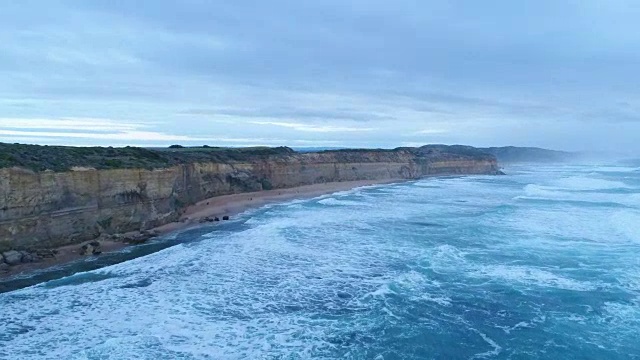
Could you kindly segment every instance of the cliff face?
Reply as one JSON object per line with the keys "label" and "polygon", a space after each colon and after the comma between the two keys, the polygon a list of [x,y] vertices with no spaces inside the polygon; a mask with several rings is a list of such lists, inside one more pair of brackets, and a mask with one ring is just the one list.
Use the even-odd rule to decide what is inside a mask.
{"label": "cliff face", "polygon": [[146,229],[178,220],[184,206],[210,197],[227,194],[338,181],[392,179],[416,179],[424,176],[451,174],[495,174],[499,172],[495,158],[491,155],[454,152],[432,147],[428,148],[369,151],[343,151],[262,156],[238,161],[185,163],[157,169],[114,169],[106,170],[84,169],[62,172],[45,171],[37,172],[16,167],[0,169],[0,250],[46,248],[75,243],[95,238],[102,233],[116,233]]}

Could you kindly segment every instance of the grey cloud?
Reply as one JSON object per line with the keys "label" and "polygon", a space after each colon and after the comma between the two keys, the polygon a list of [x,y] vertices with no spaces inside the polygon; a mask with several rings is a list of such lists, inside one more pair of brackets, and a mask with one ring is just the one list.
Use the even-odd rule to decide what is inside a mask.
{"label": "grey cloud", "polygon": [[273,117],[278,118],[283,117],[295,119],[324,120],[345,120],[364,121],[387,120],[391,120],[392,117],[351,110],[342,110],[338,109],[334,110],[309,110],[293,108],[267,108],[245,109],[226,109],[189,109],[178,112],[179,115],[202,115],[206,116],[225,115],[248,117]]}
{"label": "grey cloud", "polygon": [[633,122],[640,123],[640,113],[636,110],[622,109],[618,109],[614,108],[612,109],[608,109],[596,110],[589,112],[584,113],[579,116],[579,119],[588,122],[614,123],[623,122]]}
{"label": "grey cloud", "polygon": [[[489,145],[504,141],[504,130],[519,131],[532,127],[561,132],[548,135],[515,134],[511,139],[527,145],[543,144],[564,149],[588,144],[609,146],[609,140],[582,141],[566,135],[566,129],[555,124],[598,124],[575,131],[591,138],[595,128],[609,129],[614,137],[618,128],[604,126],[610,122],[638,124],[639,73],[640,53],[640,9],[628,0],[596,1],[428,1],[406,0],[255,1],[155,0],[125,1],[25,0],[4,3],[0,20],[0,113],[9,116],[91,117],[127,120],[157,120],[159,132],[183,134],[202,131],[223,132],[238,139],[244,131],[257,139],[258,131],[266,131],[271,139],[380,146],[393,146],[404,140],[401,134],[446,127],[438,141]],[[382,133],[354,134],[298,134],[292,129],[254,129],[245,124],[231,130],[205,120],[220,115],[240,124],[246,119],[263,117],[317,124],[323,122],[335,128],[352,128],[352,122],[367,122],[367,127],[384,129]],[[196,130],[185,129],[184,120],[199,126]],[[425,133],[419,141],[430,141],[437,135]]]}

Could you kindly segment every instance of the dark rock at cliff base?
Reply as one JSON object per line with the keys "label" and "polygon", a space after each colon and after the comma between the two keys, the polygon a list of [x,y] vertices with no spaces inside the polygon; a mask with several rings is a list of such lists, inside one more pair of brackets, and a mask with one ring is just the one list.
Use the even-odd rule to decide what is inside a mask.
{"label": "dark rock at cliff base", "polygon": [[48,258],[54,258],[58,251],[56,250],[44,249],[40,249],[42,250],[37,250],[35,253],[36,256],[41,259]]}
{"label": "dark rock at cliff base", "polygon": [[22,263],[30,263],[35,261],[36,259],[36,257],[30,253],[25,251],[20,251],[20,252],[22,255]]}
{"label": "dark rock at cliff base", "polygon": [[4,261],[6,263],[10,265],[17,265],[21,263],[23,255],[20,252],[12,250],[3,253]]}
{"label": "dark rock at cliff base", "polygon": [[217,217],[215,217],[214,220],[215,222],[219,222],[221,220]]}
{"label": "dark rock at cliff base", "polygon": [[80,255],[88,255],[90,252],[89,247],[88,245],[84,245],[80,247]]}
{"label": "dark rock at cliff base", "polygon": [[222,220],[226,221],[230,219],[230,217],[228,216],[223,216]]}
{"label": "dark rock at cliff base", "polygon": [[157,237],[159,236],[159,232],[156,230],[145,230],[140,232],[140,235],[147,238],[147,240],[153,238]]}
{"label": "dark rock at cliff base", "polygon": [[123,239],[123,242],[134,245],[146,243],[152,236],[146,233],[139,233],[137,234],[129,235],[125,235]]}
{"label": "dark rock at cliff base", "polygon": [[115,234],[111,235],[110,239],[117,242],[123,242],[124,240],[124,236],[121,234]]}
{"label": "dark rock at cliff base", "polygon": [[10,269],[10,265],[7,264],[3,262],[0,262],[0,273],[8,272]]}
{"label": "dark rock at cliff base", "polygon": [[80,248],[80,254],[83,255],[98,255],[102,253],[101,244],[97,241],[93,241],[89,243],[84,245]]}
{"label": "dark rock at cliff base", "polygon": [[211,217],[206,217],[202,219],[201,218],[200,223],[211,222],[218,221]]}

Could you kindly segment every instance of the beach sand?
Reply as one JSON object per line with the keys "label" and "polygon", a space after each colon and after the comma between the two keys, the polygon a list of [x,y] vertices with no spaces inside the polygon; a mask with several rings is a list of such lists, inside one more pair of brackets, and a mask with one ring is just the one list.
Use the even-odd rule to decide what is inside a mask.
{"label": "beach sand", "polygon": [[[387,179],[385,180],[369,180],[323,183],[290,188],[219,196],[203,200],[186,208],[179,222],[174,222],[163,225],[151,230],[161,235],[166,235],[173,232],[200,225],[203,219],[210,217],[219,217],[228,216],[232,219],[237,215],[245,211],[261,207],[268,204],[280,203],[296,199],[306,199],[364,186],[400,182],[406,179]],[[87,257],[80,254],[80,247],[88,242],[56,248],[57,254],[52,258],[46,258],[37,262],[17,265],[10,268],[8,272],[0,273],[0,280],[18,275],[23,275],[36,270],[40,270],[78,260]],[[128,246],[135,246],[111,240],[99,239],[103,253],[118,251]]]}

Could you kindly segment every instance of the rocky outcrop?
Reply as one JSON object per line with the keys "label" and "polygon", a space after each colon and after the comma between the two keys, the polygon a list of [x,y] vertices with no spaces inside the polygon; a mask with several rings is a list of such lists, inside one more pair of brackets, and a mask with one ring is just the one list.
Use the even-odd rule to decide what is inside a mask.
{"label": "rocky outcrop", "polygon": [[5,262],[9,265],[17,265],[21,263],[22,263],[23,255],[21,252],[13,250],[2,253]]}
{"label": "rocky outcrop", "polygon": [[87,255],[98,255],[102,253],[102,250],[101,245],[99,241],[92,241],[87,244],[83,245],[80,249],[80,255],[86,256]]}
{"label": "rocky outcrop", "polygon": [[[98,170],[86,167],[64,172],[42,171],[38,172],[21,168],[0,168],[0,251],[51,248],[95,239],[102,235],[120,234],[148,229],[180,219],[181,212],[186,206],[207,198],[221,195],[339,181],[395,179],[415,179],[429,175],[494,174],[499,172],[495,157],[468,147],[429,146],[420,148],[401,148],[393,150],[357,150],[308,153],[289,153],[208,162],[203,154],[199,161],[152,169],[120,169]],[[143,239],[131,238],[128,242],[139,243]]]}
{"label": "rocky outcrop", "polygon": [[34,262],[38,262],[44,259],[54,257],[57,252],[56,250],[40,250],[36,252],[10,250],[0,253],[0,273],[4,273],[9,271],[12,266]]}

